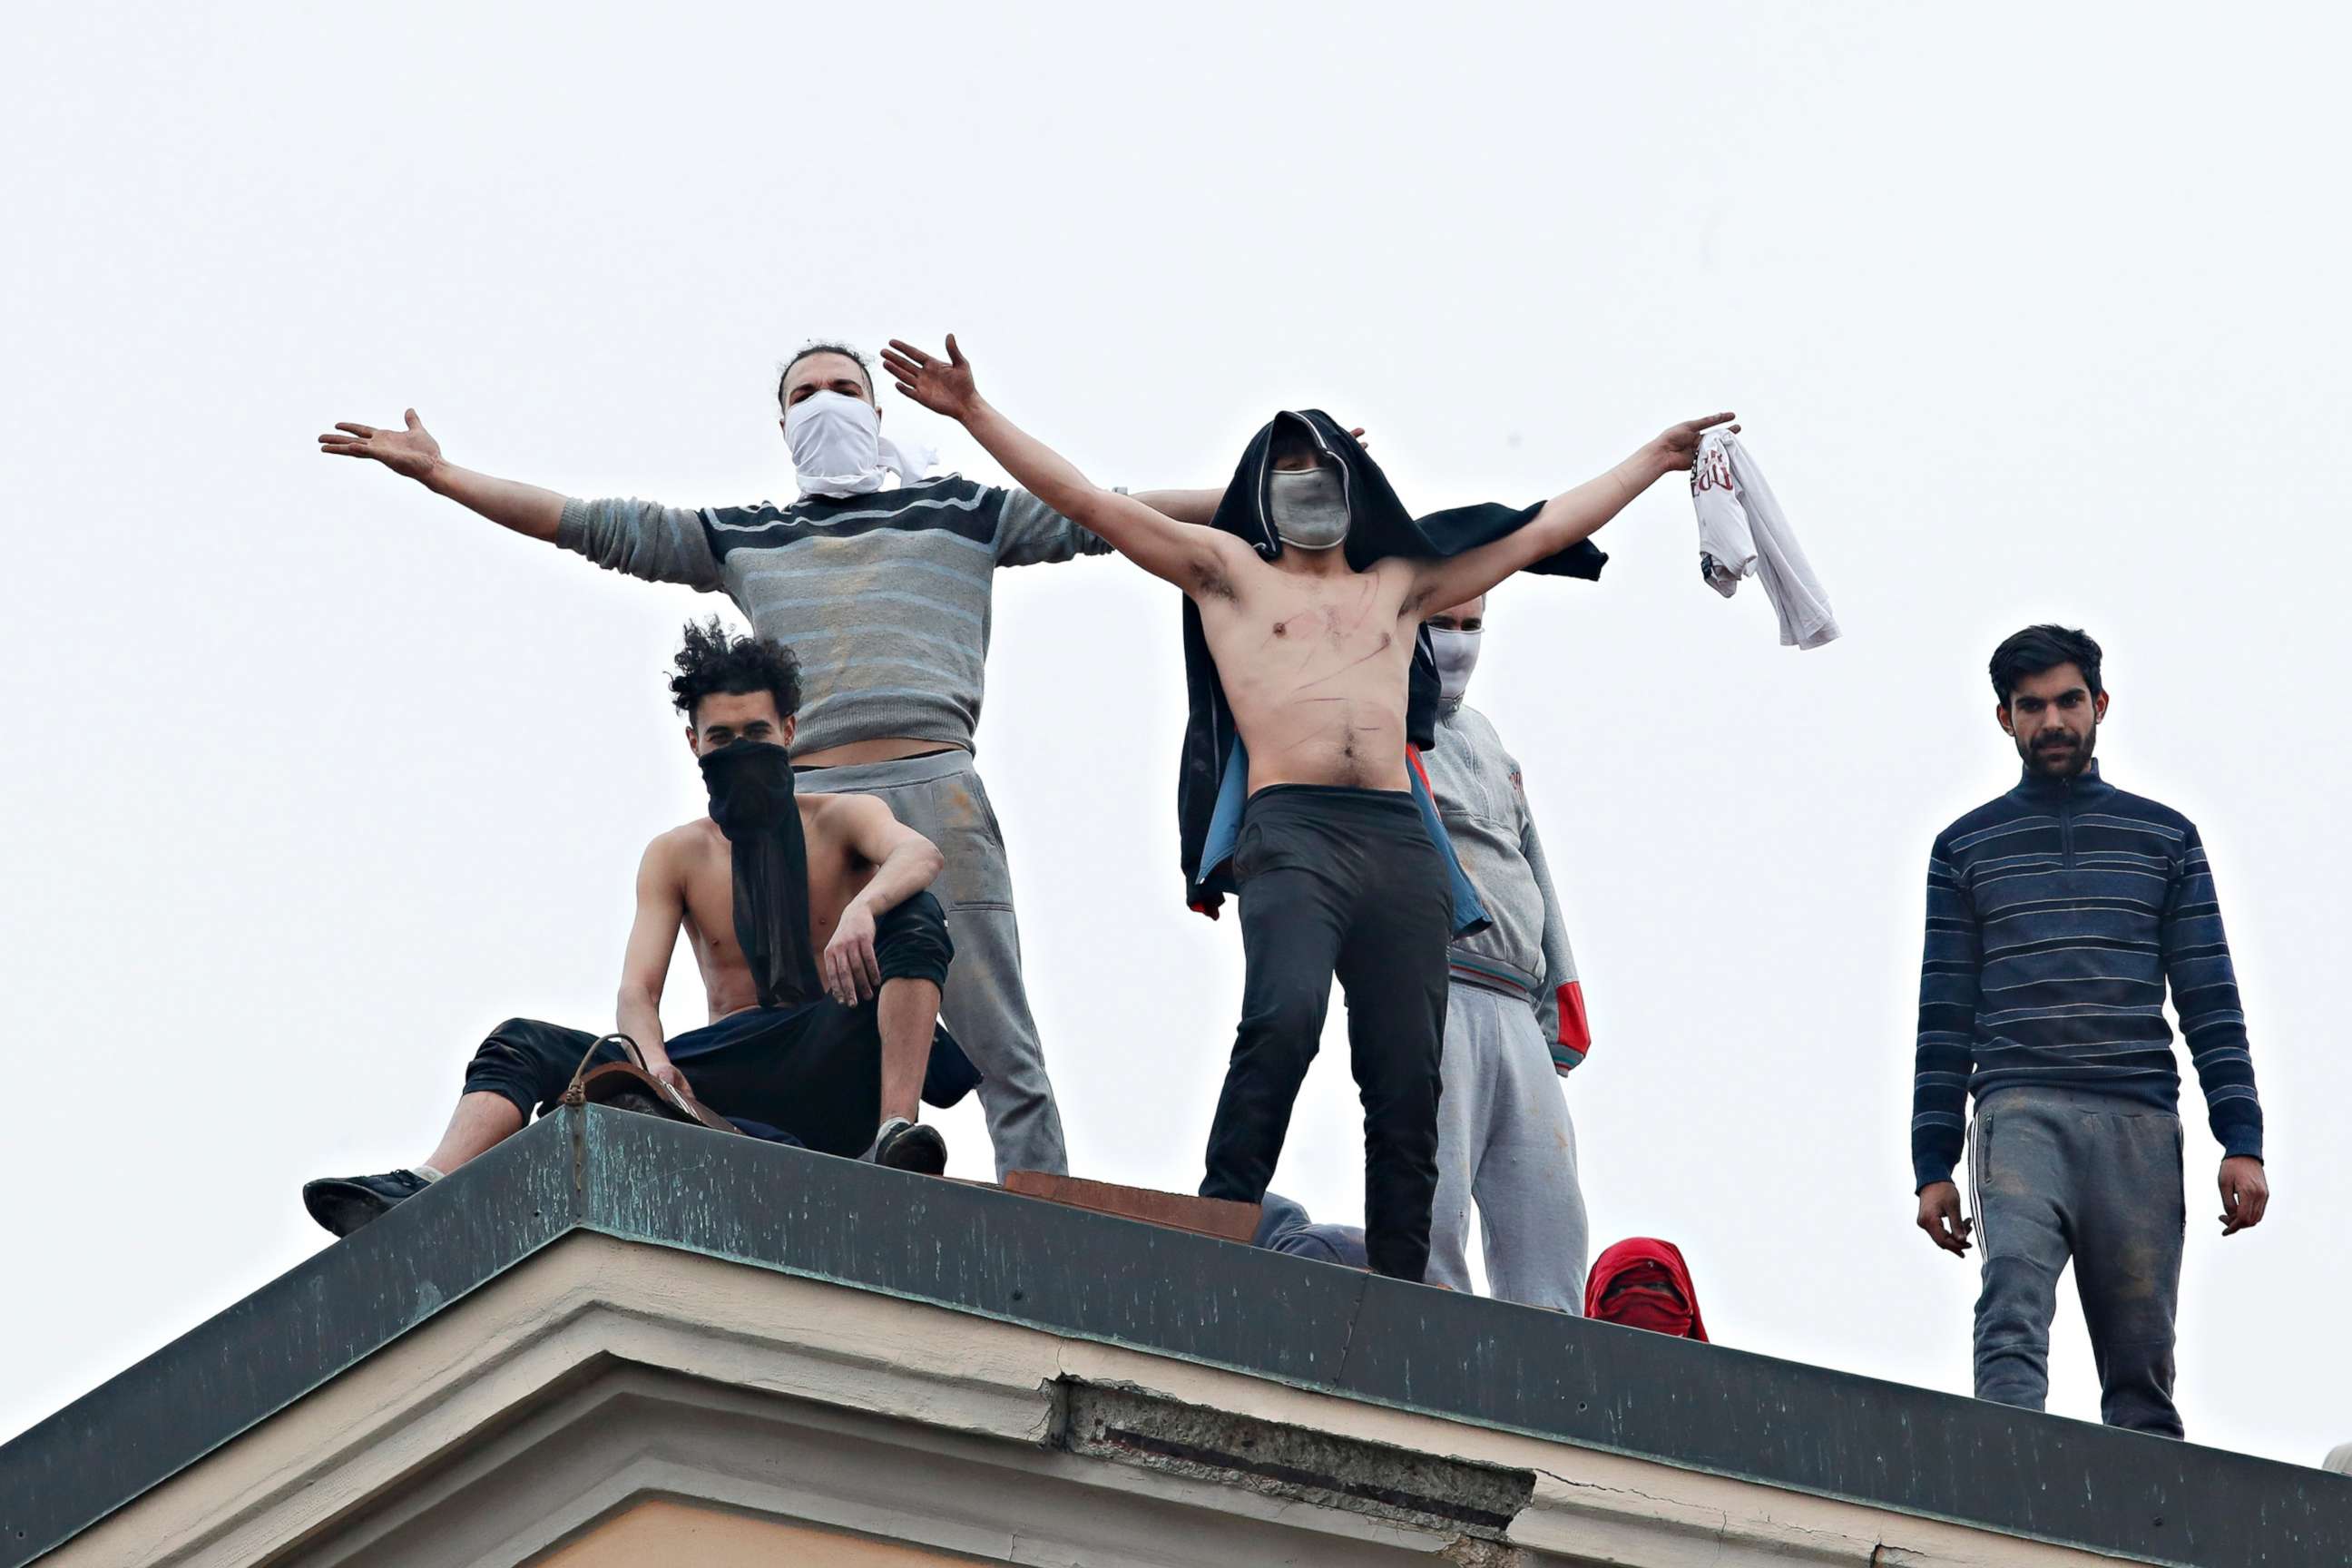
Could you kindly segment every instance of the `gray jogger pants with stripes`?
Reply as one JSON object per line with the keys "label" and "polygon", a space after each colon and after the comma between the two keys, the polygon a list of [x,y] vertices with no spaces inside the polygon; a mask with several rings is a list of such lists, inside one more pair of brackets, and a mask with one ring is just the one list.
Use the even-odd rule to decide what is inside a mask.
{"label": "gray jogger pants with stripes", "polygon": [[1465,1292],[1472,1289],[1467,1258],[1472,1205],[1476,1206],[1490,1293],[1496,1298],[1580,1315],[1589,1250],[1588,1220],[1579,1175],[1575,1133],[1562,1089],[1533,1007],[1527,1002],[1455,978],[1448,992],[1439,1117],[1438,1185],[1432,1213],[1427,1280]]}
{"label": "gray jogger pants with stripes", "polygon": [[2102,1417],[2106,1424],[2177,1438],[2184,1432],[2173,1401],[2175,1324],[2185,1226],[2181,1124],[2176,1114],[2146,1104],[2071,1088],[2019,1087],[1998,1091],[1979,1104],[1969,1140],[1983,1280],[1974,1324],[1975,1393],[1979,1398],[2040,1411],[2047,1397],[2049,1342],[2059,1278],[2071,1260],[2102,1387]]}
{"label": "gray jogger pants with stripes", "polygon": [[931,889],[944,906],[955,952],[941,995],[940,1016],[982,1077],[979,1090],[1000,1177],[1016,1168],[1064,1174],[1067,1166],[1063,1131],[1025,991],[1009,869],[1000,828],[970,752],[950,750],[908,760],[815,768],[798,775],[801,791],[871,795],[887,805],[898,821],[931,840],[943,856],[944,868]]}

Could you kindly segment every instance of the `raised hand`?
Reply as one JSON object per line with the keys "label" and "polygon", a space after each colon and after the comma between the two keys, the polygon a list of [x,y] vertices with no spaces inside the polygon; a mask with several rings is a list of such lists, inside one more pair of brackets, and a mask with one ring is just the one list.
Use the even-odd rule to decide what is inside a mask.
{"label": "raised hand", "polygon": [[[1670,426],[1651,444],[1662,471],[1687,470],[1692,468],[1701,437],[1706,431],[1736,417],[1734,414],[1727,412]],[[1733,424],[1730,432],[1737,434],[1741,426]]]}
{"label": "raised hand", "polygon": [[946,337],[947,358],[942,361],[902,341],[892,339],[882,355],[883,366],[893,377],[898,391],[929,410],[961,421],[977,407],[980,401],[971,368],[961,352],[952,332]]}
{"label": "raised hand", "polygon": [[404,411],[404,430],[382,429],[353,423],[338,423],[334,434],[321,434],[318,438],[322,453],[377,460],[402,476],[422,480],[442,461],[440,446],[422,424],[414,408]]}

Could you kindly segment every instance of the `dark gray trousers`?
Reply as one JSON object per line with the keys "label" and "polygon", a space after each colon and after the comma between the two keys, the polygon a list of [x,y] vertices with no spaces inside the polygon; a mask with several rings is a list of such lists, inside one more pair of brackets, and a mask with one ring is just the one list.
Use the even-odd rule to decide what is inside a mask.
{"label": "dark gray trousers", "polygon": [[1351,1062],[1364,1113],[1366,1145],[1366,1248],[1372,1269],[1419,1283],[1427,1270],[1439,1139],[1438,1127],[1453,902],[1447,869],[1410,794],[1338,786],[1276,784],[1249,797],[1234,854],[1246,965],[1242,1016],[1210,1136],[1202,1195],[1256,1203],[1265,1195],[1284,1144],[1297,1096],[1319,1044],[1335,973],[1346,995]]}
{"label": "dark gray trousers", "polygon": [[2181,1123],[2173,1112],[2092,1091],[2057,1088],[2012,1088],[1979,1102],[1969,1138],[1983,1283],[1975,1313],[1974,1367],[1976,1397],[2035,1410],[2045,1407],[2049,1341],[2059,1279],[2071,1259],[2102,1389],[2102,1418],[2109,1425],[2179,1438],[2184,1430],[2173,1401],[2175,1323],[2185,1226]]}

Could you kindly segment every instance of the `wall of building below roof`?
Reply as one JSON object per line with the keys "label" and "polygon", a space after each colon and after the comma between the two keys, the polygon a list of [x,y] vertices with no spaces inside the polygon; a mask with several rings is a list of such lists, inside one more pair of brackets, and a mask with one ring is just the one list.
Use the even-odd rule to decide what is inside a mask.
{"label": "wall of building below roof", "polygon": [[[1359,1402],[1171,1358],[666,1248],[578,1232],[555,1243],[63,1546],[44,1568],[130,1562],[220,1568],[262,1563],[341,1568],[520,1563],[604,1526],[650,1499],[691,1500],[740,1515],[898,1543],[954,1561],[1084,1563],[1089,1568],[1281,1561],[1310,1568],[1373,1568],[1377,1563],[1740,1565],[1853,1564],[1856,1568],[2079,1568],[2116,1560],[1933,1520]],[[1343,1493],[1407,1491],[1349,1456],[1374,1448],[1521,1478],[1507,1524],[1438,1524]],[[1175,1409],[1125,1461],[1091,1432],[1069,1432],[1076,1389],[1116,1390],[1221,1416],[1202,1424]],[[1297,1462],[1318,1434],[1338,1440],[1339,1463]],[[1250,1474],[1249,1456],[1271,1453],[1280,1475]]]}
{"label": "wall of building below roof", "polygon": [[661,1563],[701,1568],[773,1568],[781,1563],[809,1568],[960,1568],[976,1560],[778,1520],[764,1519],[664,1500],[647,1500],[603,1522],[540,1560],[534,1568],[642,1568]]}

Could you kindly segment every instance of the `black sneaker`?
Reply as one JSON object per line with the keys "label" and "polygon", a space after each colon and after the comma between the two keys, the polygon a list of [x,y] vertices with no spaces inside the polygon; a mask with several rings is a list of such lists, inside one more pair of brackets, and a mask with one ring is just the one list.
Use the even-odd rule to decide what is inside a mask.
{"label": "black sneaker", "polygon": [[344,1237],[380,1216],[390,1208],[425,1190],[429,1182],[411,1170],[403,1169],[374,1175],[314,1180],[305,1184],[302,1194],[305,1207],[315,1221],[336,1237]]}
{"label": "black sneaker", "polygon": [[874,1163],[890,1168],[929,1175],[943,1174],[947,1161],[947,1150],[943,1136],[934,1127],[893,1118],[884,1123],[867,1156]]}

